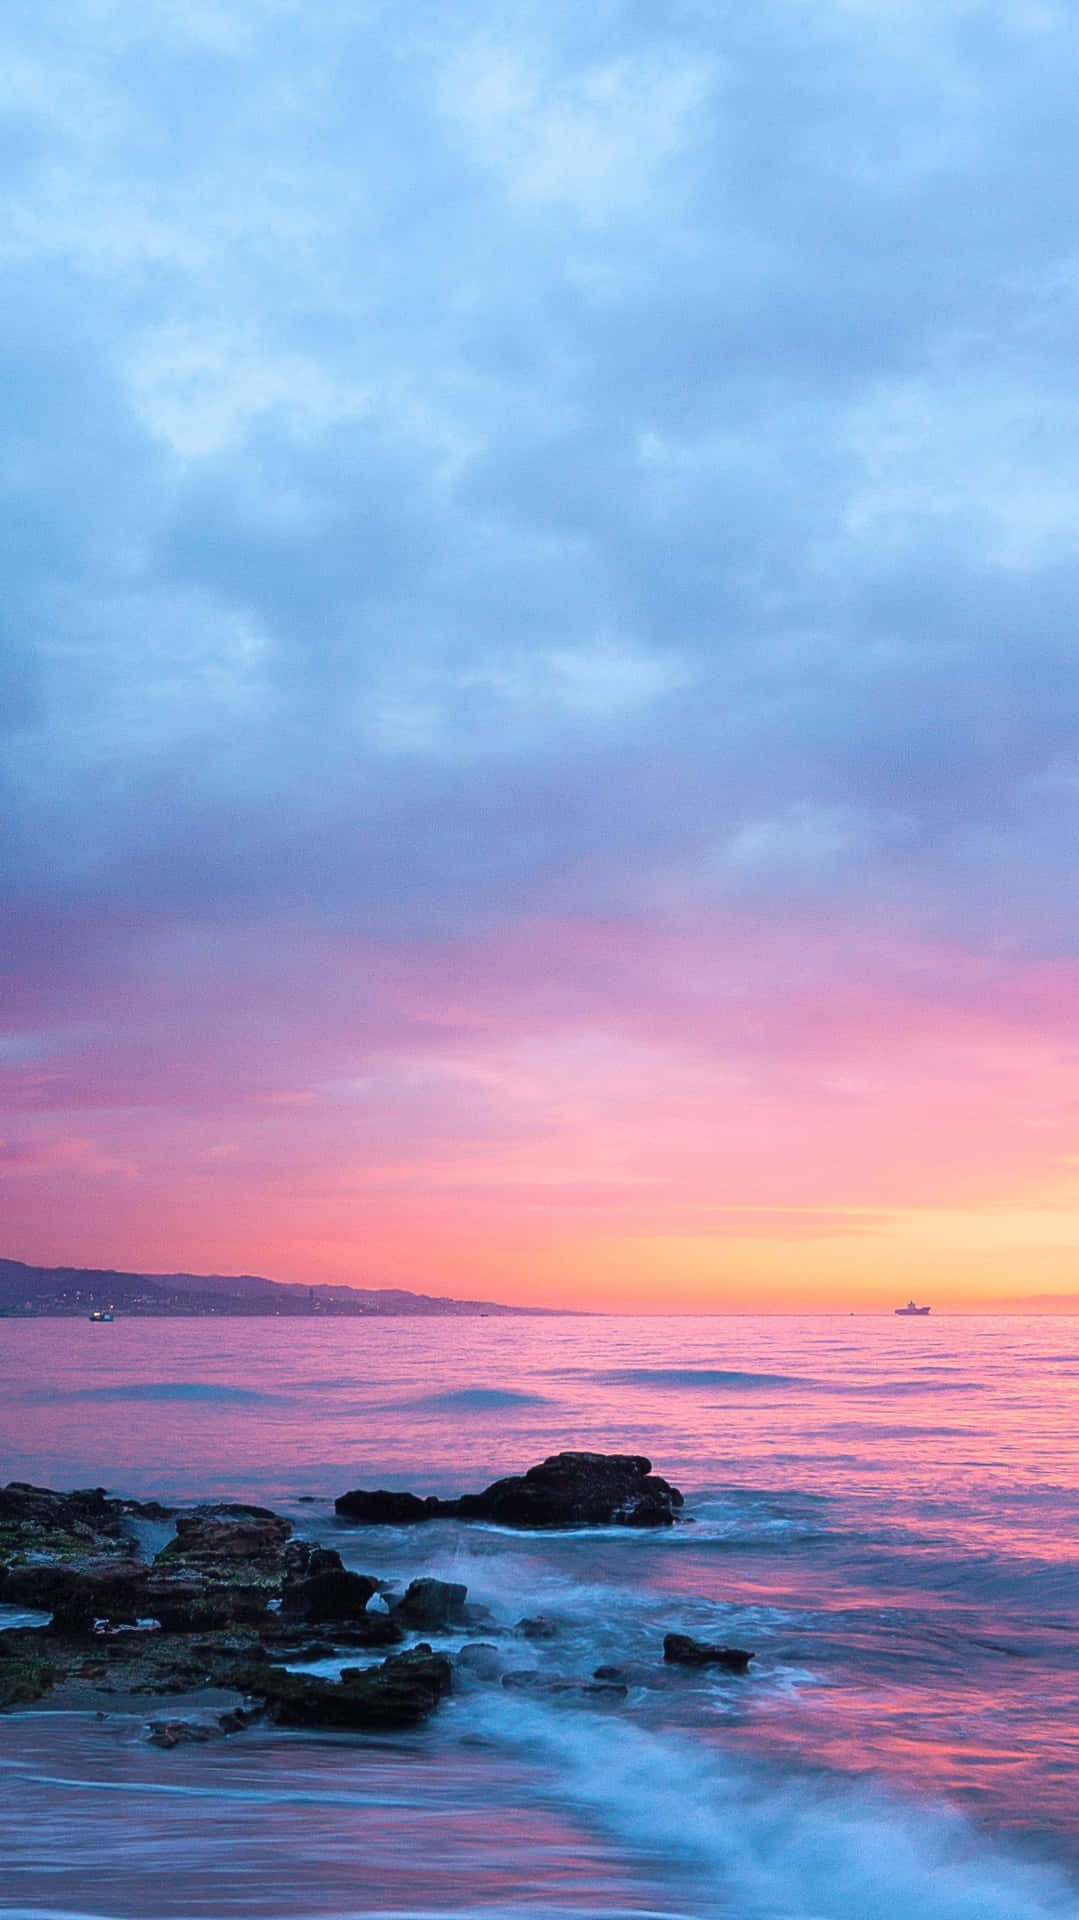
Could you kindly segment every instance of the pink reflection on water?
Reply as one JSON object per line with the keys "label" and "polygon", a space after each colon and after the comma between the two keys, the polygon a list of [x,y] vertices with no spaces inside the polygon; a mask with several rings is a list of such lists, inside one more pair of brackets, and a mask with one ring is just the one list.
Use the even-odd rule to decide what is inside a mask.
{"label": "pink reflection on water", "polygon": [[[658,1539],[512,1541],[493,1534],[438,1548],[501,1569],[507,1620],[534,1609],[537,1581],[658,1658],[663,1625],[713,1630],[759,1650],[753,1684],[735,1695],[701,1689],[647,1697],[640,1712],[673,1712],[739,1746],[857,1773],[878,1769],[897,1782],[964,1802],[997,1825],[1046,1823],[1072,1833],[1079,1702],[1076,1521],[1079,1516],[1079,1370],[1062,1322],[941,1320],[920,1327],[842,1320],[192,1321],[4,1323],[0,1364],[0,1438],[10,1477],[187,1498],[223,1495],[267,1500],[324,1525],[331,1496],[352,1485],[395,1486],[442,1493],[473,1488],[566,1446],[643,1451],[688,1493],[692,1523]],[[413,1555],[418,1571],[429,1548],[421,1540],[378,1550]],[[374,1549],[343,1538],[346,1553]]]}
{"label": "pink reflection on water", "polygon": [[508,1760],[465,1751],[440,1756],[420,1741],[364,1741],[247,1736],[240,1742],[159,1754],[126,1719],[44,1712],[20,1718],[17,1759],[5,1761],[0,1836],[6,1897],[35,1912],[110,1914],[118,1920],[191,1920],[191,1916],[290,1915],[295,1920],[375,1912],[456,1914],[531,1907],[597,1913],[650,1907],[646,1862],[625,1856],[536,1797],[526,1770]]}

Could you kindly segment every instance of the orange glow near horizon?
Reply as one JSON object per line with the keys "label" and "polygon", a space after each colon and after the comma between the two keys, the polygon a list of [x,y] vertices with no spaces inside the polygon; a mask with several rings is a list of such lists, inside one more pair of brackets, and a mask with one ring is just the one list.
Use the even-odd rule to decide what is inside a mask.
{"label": "orange glow near horizon", "polygon": [[[135,1056],[121,1085],[115,1058],[7,1069],[20,1127],[4,1158],[4,1254],[34,1263],[110,1266],[147,1271],[261,1272],[278,1280],[383,1285],[539,1306],[660,1311],[877,1310],[915,1293],[945,1308],[1075,1293],[1079,1190],[1071,1038],[1074,968],[1038,966],[999,977],[951,953],[875,945],[846,951],[833,934],[759,935],[714,926],[691,937],[645,935],[621,949],[612,929],[556,924],[533,944],[500,935],[452,961],[469,992],[445,993],[445,957],[338,949],[324,956],[334,990],[283,1028],[272,1079],[261,1032],[223,1022],[225,1062],[213,1021],[179,1033],[155,1082]],[[375,1042],[348,1036],[349,984],[376,981],[387,1011]]]}

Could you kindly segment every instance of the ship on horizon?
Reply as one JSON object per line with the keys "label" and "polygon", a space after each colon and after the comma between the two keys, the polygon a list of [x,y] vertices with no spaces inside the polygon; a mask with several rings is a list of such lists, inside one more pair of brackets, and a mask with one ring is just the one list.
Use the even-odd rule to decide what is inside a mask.
{"label": "ship on horizon", "polygon": [[921,1317],[930,1315],[931,1309],[929,1305],[917,1305],[912,1298],[905,1306],[900,1306],[893,1310],[895,1314],[902,1317],[911,1316]]}

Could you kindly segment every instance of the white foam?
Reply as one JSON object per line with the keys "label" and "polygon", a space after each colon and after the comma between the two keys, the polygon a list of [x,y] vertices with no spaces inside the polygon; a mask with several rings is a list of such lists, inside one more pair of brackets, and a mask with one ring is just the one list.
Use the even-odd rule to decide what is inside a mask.
{"label": "white foam", "polygon": [[553,1778],[575,1808],[624,1843],[660,1858],[684,1893],[693,1889],[695,1911],[754,1920],[978,1920],[1079,1920],[1079,1892],[1061,1871],[1024,1861],[987,1841],[961,1816],[936,1804],[901,1800],[877,1788],[770,1770],[695,1745],[687,1739],[573,1714],[515,1698],[513,1705],[491,1696],[477,1708],[491,1736],[519,1744],[550,1767]]}

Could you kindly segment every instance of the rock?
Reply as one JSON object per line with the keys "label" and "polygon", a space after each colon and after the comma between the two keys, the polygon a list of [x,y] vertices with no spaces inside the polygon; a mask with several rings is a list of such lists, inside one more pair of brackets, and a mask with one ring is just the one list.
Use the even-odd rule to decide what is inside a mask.
{"label": "rock", "polygon": [[339,1516],[362,1524],[399,1526],[419,1523],[435,1517],[443,1503],[433,1497],[421,1498],[411,1493],[382,1490],[369,1491],[355,1489],[335,1499],[335,1511]]}
{"label": "rock", "polygon": [[411,1726],[430,1716],[453,1682],[449,1660],[422,1643],[416,1649],[388,1658],[379,1667],[365,1669],[345,1668],[338,1683],[294,1672],[278,1666],[237,1670],[234,1682],[263,1702],[269,1718],[277,1725],[348,1728],[359,1731],[376,1731]]}
{"label": "rock", "polygon": [[669,1662],[695,1666],[716,1665],[733,1672],[745,1672],[754,1656],[753,1652],[738,1648],[702,1642],[684,1634],[671,1633],[664,1636],[664,1659]]}
{"label": "rock", "polygon": [[[65,1493],[13,1481],[0,1489],[0,1560],[8,1575],[12,1568],[44,1556],[51,1562],[114,1552],[123,1556],[132,1552],[135,1544],[124,1522],[121,1502],[108,1500],[102,1488]],[[6,1576],[0,1580],[0,1598],[6,1598]]]}
{"label": "rock", "polygon": [[366,1524],[410,1524],[434,1518],[453,1518],[530,1529],[607,1525],[650,1527],[671,1525],[684,1502],[680,1491],[651,1472],[651,1462],[642,1456],[565,1452],[548,1458],[522,1475],[497,1480],[480,1493],[451,1499],[355,1490],[340,1497],[334,1504],[339,1515]]}
{"label": "rock", "polygon": [[238,1505],[203,1507],[178,1517],[176,1535],[155,1558],[147,1583],[144,1606],[166,1632],[192,1632],[257,1621],[265,1614],[269,1600],[279,1596],[286,1572],[286,1552],[292,1524],[264,1508]]}
{"label": "rock", "polygon": [[343,1563],[340,1555],[335,1549],[323,1547],[304,1539],[289,1539],[284,1552],[284,1563],[286,1578],[291,1580],[342,1569]]}
{"label": "rock", "polygon": [[97,1616],[135,1618],[148,1572],[145,1563],[115,1554],[111,1555],[29,1561],[9,1566],[2,1585],[4,1603],[49,1611],[69,1609],[72,1625],[77,1630],[79,1621],[90,1627]]}
{"label": "rock", "polygon": [[392,1609],[391,1616],[395,1622],[414,1629],[431,1631],[461,1623],[465,1617],[466,1586],[429,1577],[413,1579],[403,1597]]}
{"label": "rock", "polygon": [[218,1725],[222,1733],[227,1735],[242,1731],[261,1717],[261,1711],[235,1707],[218,1715]]}
{"label": "rock", "polygon": [[158,1572],[156,1562],[144,1590],[145,1614],[157,1619],[165,1634],[192,1633],[259,1622],[266,1616],[268,1601],[275,1593],[275,1586],[262,1581],[217,1580],[194,1573],[178,1573],[174,1578]]}
{"label": "rock", "polygon": [[203,1723],[186,1720],[169,1720],[149,1722],[147,1736],[148,1743],[168,1750],[181,1744],[204,1743],[212,1737],[212,1729]]}
{"label": "rock", "polygon": [[[369,1611],[351,1619],[323,1623],[328,1629],[320,1644],[318,1653],[311,1657],[324,1657],[342,1648],[374,1648],[398,1645],[406,1639],[406,1630],[387,1613]],[[275,1650],[286,1648],[290,1657],[297,1657],[293,1650],[293,1632],[307,1632],[300,1622],[294,1630],[279,1614],[277,1628],[265,1621],[260,1628],[264,1640]]]}
{"label": "rock", "polygon": [[642,1456],[606,1455],[582,1452],[563,1452],[520,1475],[496,1481],[478,1496],[464,1496],[456,1503],[460,1519],[482,1519],[513,1527],[532,1528],[603,1525],[669,1526],[683,1503],[682,1493],[651,1472],[651,1462]]}
{"label": "rock", "polygon": [[162,1521],[176,1518],[176,1510],[155,1500],[145,1501],[127,1497],[119,1497],[107,1503],[120,1515],[151,1521]]}
{"label": "rock", "polygon": [[286,1571],[285,1550],[291,1534],[291,1523],[263,1508],[233,1505],[199,1509],[177,1519],[176,1536],[156,1557],[155,1566],[181,1565],[186,1569],[216,1571],[241,1563],[248,1568],[283,1577]]}
{"label": "rock", "polygon": [[44,1655],[39,1637],[41,1629],[11,1629],[0,1633],[0,1709],[4,1710],[30,1704],[46,1693],[54,1682],[56,1671],[52,1661]]}
{"label": "rock", "polygon": [[92,1631],[96,1621],[102,1620],[109,1625],[133,1625],[144,1611],[149,1569],[145,1563],[136,1560],[105,1557],[52,1568],[56,1590],[51,1628],[54,1632],[75,1633]]}
{"label": "rock", "polygon": [[493,1680],[499,1678],[503,1669],[503,1659],[497,1647],[488,1643],[472,1642],[461,1647],[456,1655],[455,1667],[472,1677],[482,1680]]}
{"label": "rock", "polygon": [[282,1594],[281,1613],[313,1624],[324,1622],[352,1620],[365,1614],[368,1601],[379,1589],[380,1582],[369,1575],[348,1571],[339,1565],[314,1572],[303,1578],[286,1583]]}
{"label": "rock", "polygon": [[559,1629],[546,1615],[523,1617],[517,1624],[516,1631],[530,1641],[540,1642],[552,1640],[558,1637]]}
{"label": "rock", "polygon": [[593,1670],[593,1679],[600,1681],[624,1683],[627,1677],[624,1670],[616,1666],[610,1665],[601,1665]]}
{"label": "rock", "polygon": [[501,1684],[505,1688],[566,1702],[613,1703],[626,1697],[629,1689],[624,1682],[604,1679],[585,1679],[559,1674],[549,1674],[537,1669],[523,1669],[502,1674]]}
{"label": "rock", "polygon": [[0,1634],[0,1702],[11,1705],[36,1696],[48,1685],[74,1680],[106,1694],[148,1693],[161,1694],[180,1693],[207,1686],[231,1687],[233,1670],[239,1664],[249,1667],[266,1656],[253,1630],[243,1627],[198,1638],[192,1635],[170,1636],[155,1632],[123,1631],[107,1634],[61,1634],[50,1628],[12,1629]]}

